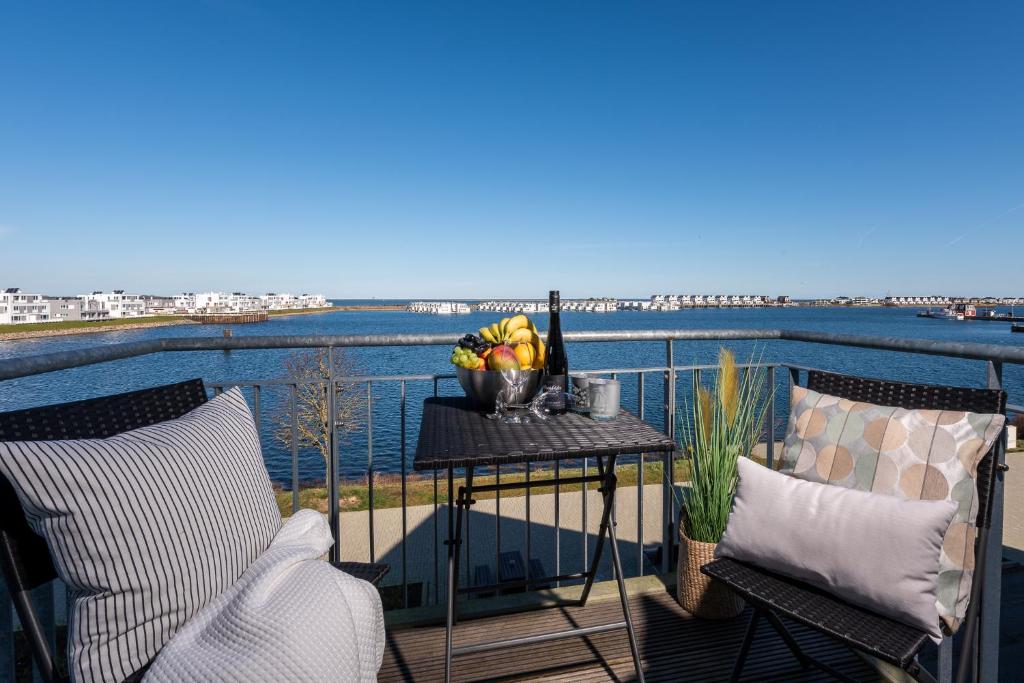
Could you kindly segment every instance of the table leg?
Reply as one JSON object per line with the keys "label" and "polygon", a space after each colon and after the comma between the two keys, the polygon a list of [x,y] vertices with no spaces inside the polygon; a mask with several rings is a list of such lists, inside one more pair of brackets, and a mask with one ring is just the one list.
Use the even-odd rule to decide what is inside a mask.
{"label": "table leg", "polygon": [[[445,666],[445,682],[450,683],[451,679],[453,640],[453,630],[457,620],[457,602],[459,565],[462,537],[462,512],[464,505],[468,511],[471,502],[473,471],[473,467],[466,467],[466,486],[461,488],[456,501],[454,494],[454,477],[452,467],[448,471],[448,510],[449,514],[448,561],[448,585],[446,627]],[[454,502],[455,511],[454,522],[452,516]]]}
{"label": "table leg", "polygon": [[[614,478],[614,455],[610,459],[610,468],[606,471],[602,457],[596,458],[599,474],[602,478],[601,489],[603,501],[602,515],[599,527],[599,533],[595,544],[594,553],[579,601],[579,606],[585,606],[595,579],[602,554],[605,538],[609,527],[611,506],[609,504],[609,498],[607,494],[609,482],[605,472],[610,472]],[[587,533],[586,528],[583,533]]]}
{"label": "table leg", "polygon": [[[610,524],[608,531],[613,567],[617,583],[624,617],[626,624],[630,646],[638,681],[644,683],[644,677],[634,627],[632,621],[617,542],[617,536],[615,530],[615,521]],[[611,492],[609,496],[613,505],[615,484],[613,480]]]}

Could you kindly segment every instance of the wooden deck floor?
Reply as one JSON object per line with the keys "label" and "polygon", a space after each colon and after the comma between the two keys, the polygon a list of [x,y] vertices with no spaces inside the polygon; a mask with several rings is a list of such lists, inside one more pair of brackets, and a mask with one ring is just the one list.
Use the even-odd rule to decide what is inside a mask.
{"label": "wooden deck floor", "polygon": [[[630,599],[647,681],[727,681],[747,623],[746,615],[724,622],[699,621],[684,612],[667,592],[638,595]],[[560,681],[628,681],[636,679],[624,630],[456,657],[453,680],[460,681],[502,680]],[[509,615],[461,621],[455,632],[455,644],[462,645],[607,623],[622,619],[618,599],[592,600],[586,607],[556,607]],[[444,626],[433,626],[390,631],[379,682],[443,680],[444,649]],[[779,638],[762,622],[763,634],[754,644],[744,672],[744,680],[809,682],[830,680],[824,674],[802,671]],[[793,633],[806,650],[857,680],[878,681],[878,677],[861,659],[815,634],[794,627]]]}

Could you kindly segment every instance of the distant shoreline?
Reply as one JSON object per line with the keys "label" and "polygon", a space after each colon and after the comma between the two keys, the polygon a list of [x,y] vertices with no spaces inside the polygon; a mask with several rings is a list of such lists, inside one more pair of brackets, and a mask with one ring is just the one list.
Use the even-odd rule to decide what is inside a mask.
{"label": "distant shoreline", "polygon": [[[173,316],[153,316],[146,318],[133,318],[108,321],[62,321],[43,323],[31,323],[20,325],[0,325],[0,342],[63,336],[121,331],[181,325],[199,325],[185,316]],[[268,311],[269,316],[273,318],[289,316],[336,312],[375,311],[400,311],[405,309],[402,305],[342,305],[311,309],[289,309]],[[22,327],[31,328],[26,330],[17,330]]]}
{"label": "distant shoreline", "polygon": [[[6,331],[0,332],[0,342],[72,335],[109,332],[171,326],[199,324],[184,317],[156,316],[157,320],[135,319],[123,319],[117,322],[111,321],[107,322],[79,321],[44,323],[31,323],[23,325],[5,325],[0,328]],[[34,329],[23,331],[8,331],[13,327],[31,327]],[[40,329],[36,326],[53,325],[53,329]]]}

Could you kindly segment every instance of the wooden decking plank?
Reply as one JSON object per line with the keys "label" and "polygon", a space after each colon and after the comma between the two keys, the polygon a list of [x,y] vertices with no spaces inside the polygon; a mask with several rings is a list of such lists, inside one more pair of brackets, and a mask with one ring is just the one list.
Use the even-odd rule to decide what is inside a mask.
{"label": "wooden decking plank", "polygon": [[[700,621],[685,613],[668,593],[634,596],[630,601],[647,680],[719,680],[727,678],[745,630],[747,617],[721,622]],[[595,681],[625,681],[635,677],[626,634],[623,630],[455,657],[454,679],[460,681],[492,680]],[[570,606],[462,621],[456,628],[455,643],[462,645],[611,622],[622,618],[617,599],[593,602],[584,608]],[[439,681],[444,675],[444,626],[432,626],[391,632],[379,681]],[[828,680],[818,672],[802,672],[782,642],[762,623],[762,633],[752,649],[744,675],[751,680],[808,681]],[[878,678],[860,659],[827,639],[804,629],[794,628],[794,635],[807,652],[824,660],[853,677],[867,681]]]}

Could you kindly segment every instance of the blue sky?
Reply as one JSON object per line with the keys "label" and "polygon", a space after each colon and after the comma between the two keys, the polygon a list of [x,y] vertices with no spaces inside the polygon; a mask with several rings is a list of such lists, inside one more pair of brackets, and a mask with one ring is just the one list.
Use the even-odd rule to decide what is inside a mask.
{"label": "blue sky", "polygon": [[450,297],[541,296],[551,287],[568,296],[644,296],[657,291],[752,292],[809,296],[901,293],[1024,294],[1024,269],[1019,268],[1024,209],[1024,3],[901,2],[597,3],[534,2],[287,3],[184,0],[180,2],[6,3],[0,6],[0,285],[61,294],[116,287],[148,292],[214,289],[321,291],[332,297]]}

